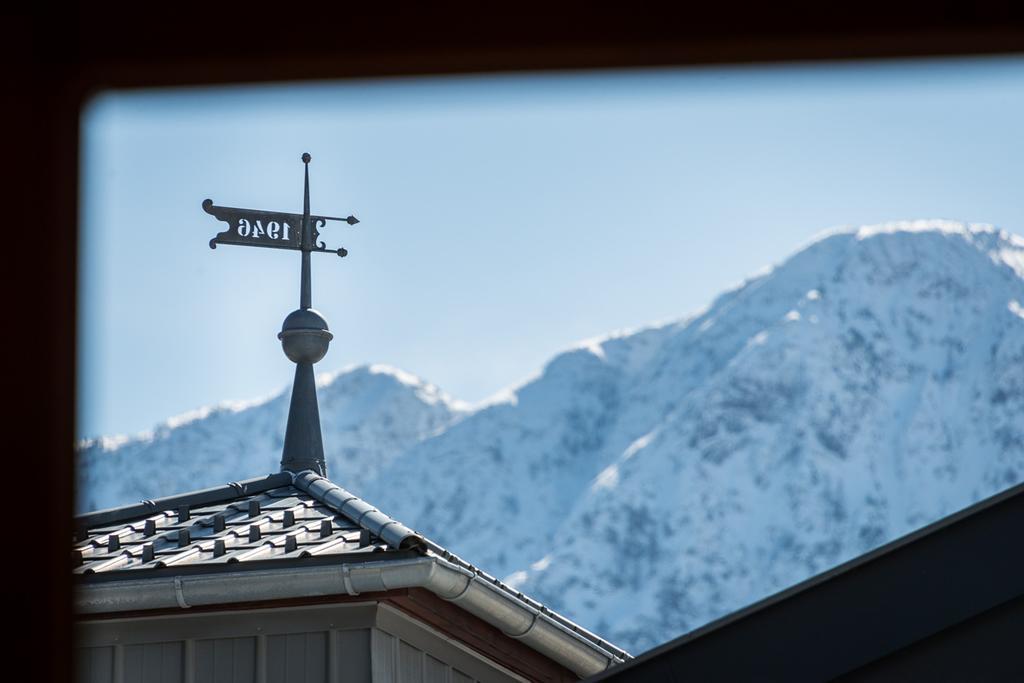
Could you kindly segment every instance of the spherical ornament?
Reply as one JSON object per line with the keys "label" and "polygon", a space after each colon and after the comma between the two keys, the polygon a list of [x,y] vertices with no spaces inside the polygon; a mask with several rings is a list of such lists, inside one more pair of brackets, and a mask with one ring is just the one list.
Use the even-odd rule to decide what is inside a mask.
{"label": "spherical ornament", "polygon": [[326,321],[320,313],[312,309],[298,309],[287,316],[278,337],[281,341],[284,352],[289,359],[296,363],[316,363],[325,356],[333,336],[330,332]]}

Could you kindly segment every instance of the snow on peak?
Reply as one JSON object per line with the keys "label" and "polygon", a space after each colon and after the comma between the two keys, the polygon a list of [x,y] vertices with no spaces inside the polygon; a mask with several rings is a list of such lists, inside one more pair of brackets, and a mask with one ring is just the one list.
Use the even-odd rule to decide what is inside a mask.
{"label": "snow on peak", "polygon": [[471,408],[467,402],[454,398],[435,385],[426,381],[414,374],[386,364],[377,364],[349,365],[337,371],[325,372],[317,375],[317,386],[323,388],[344,384],[350,381],[358,381],[367,377],[377,377],[392,380],[396,387],[400,386],[412,390],[418,399],[430,405],[441,405],[452,411],[460,413],[468,412]]}
{"label": "snow on peak", "polygon": [[424,380],[413,374],[388,365],[374,364],[369,367],[370,373],[391,376],[402,384],[415,390],[417,396],[425,402],[431,405],[441,404],[456,412],[467,412],[471,410],[470,404],[459,399],[455,399],[435,385]]}
{"label": "snow on peak", "polygon": [[1008,304],[1008,310],[1013,314],[1023,319],[1024,319],[1024,309],[1018,301],[1014,299],[1011,299]]}
{"label": "snow on peak", "polygon": [[584,349],[588,351],[601,360],[606,360],[606,356],[600,340],[596,339],[590,339],[580,342],[577,348]]}
{"label": "snow on peak", "polygon": [[937,233],[958,235],[969,238],[978,233],[992,233],[996,231],[992,225],[986,224],[966,223],[942,219],[920,219],[912,220],[893,221],[874,225],[863,226],[856,229],[855,234],[858,241],[881,234],[932,232]]}
{"label": "snow on peak", "polygon": [[[103,436],[98,437],[81,439],[76,445],[76,450],[83,450],[91,448],[98,448],[104,451],[111,451],[121,447],[126,443],[132,440],[133,437],[122,434],[117,435]],[[149,432],[145,432],[133,438],[148,438]]]}
{"label": "snow on peak", "polygon": [[269,396],[255,399],[241,400],[227,400],[213,405],[192,409],[166,419],[153,429],[141,431],[133,435],[122,434],[81,439],[75,448],[80,451],[92,448],[98,448],[105,451],[114,451],[130,443],[152,441],[169,432],[195,422],[202,421],[221,413],[238,413],[264,404],[280,396],[280,392]]}
{"label": "snow on peak", "polygon": [[264,404],[281,395],[281,391],[261,398],[245,400],[230,400],[219,403],[213,406],[207,406],[185,412],[167,419],[160,426],[157,430],[166,430],[175,429],[196,421],[208,418],[212,414],[218,412],[226,412],[235,413]]}

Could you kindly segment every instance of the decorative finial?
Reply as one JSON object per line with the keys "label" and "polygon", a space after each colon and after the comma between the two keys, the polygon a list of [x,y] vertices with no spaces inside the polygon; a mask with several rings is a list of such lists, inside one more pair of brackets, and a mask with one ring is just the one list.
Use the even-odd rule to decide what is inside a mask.
{"label": "decorative finial", "polygon": [[[287,316],[278,337],[286,356],[297,363],[280,469],[295,472],[310,469],[325,477],[326,470],[313,369],[313,365],[323,358],[333,337],[323,316],[312,308],[310,254],[315,251],[327,252],[326,244],[318,241],[320,234],[317,228],[325,226],[328,220],[345,221],[351,226],[359,222],[353,215],[344,218],[310,215],[308,163],[312,160],[309,153],[303,153],[304,181],[303,214],[294,214],[215,206],[209,198],[202,203],[203,210],[229,225],[227,230],[215,236],[210,242],[211,249],[219,243],[290,249],[301,251],[300,307]],[[346,256],[347,250],[340,248],[335,251],[340,256]]]}

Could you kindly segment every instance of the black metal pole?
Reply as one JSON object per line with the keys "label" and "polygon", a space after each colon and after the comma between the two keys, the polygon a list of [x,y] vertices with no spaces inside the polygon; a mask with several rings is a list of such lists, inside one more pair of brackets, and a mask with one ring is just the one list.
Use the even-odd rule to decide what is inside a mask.
{"label": "black metal pole", "polygon": [[301,158],[304,163],[304,203],[302,225],[301,252],[301,276],[300,309],[308,309],[312,307],[311,300],[311,274],[310,255],[313,244],[312,229],[310,217],[309,180],[308,165],[311,159],[309,153],[304,153]]}

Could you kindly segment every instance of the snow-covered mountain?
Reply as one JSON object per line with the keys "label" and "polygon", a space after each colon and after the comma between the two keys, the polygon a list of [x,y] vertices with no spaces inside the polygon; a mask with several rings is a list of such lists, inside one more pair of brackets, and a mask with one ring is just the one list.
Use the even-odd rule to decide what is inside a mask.
{"label": "snow-covered mountain", "polygon": [[[426,383],[370,368],[343,374],[321,386],[321,408],[331,477],[411,526],[629,650],[642,651],[1010,486],[1024,477],[1024,239],[984,226],[921,220],[830,233],[767,272],[718,297],[704,312],[680,322],[588,342],[553,358],[537,377],[487,405],[466,411]],[[224,410],[125,444],[92,443],[82,451],[85,508],[162,495],[277,469],[287,398],[282,397],[240,411]]]}
{"label": "snow-covered mountain", "polygon": [[[152,433],[130,438],[102,438],[83,442],[78,450],[77,477],[77,510],[85,511],[165,496],[265,474],[279,470],[291,388],[268,400],[253,404],[227,405],[204,409],[168,420]],[[318,400],[329,475],[356,488],[375,478],[385,465],[417,443],[439,433],[466,414],[466,407],[435,387],[407,373],[385,366],[364,366],[318,377]]]}

